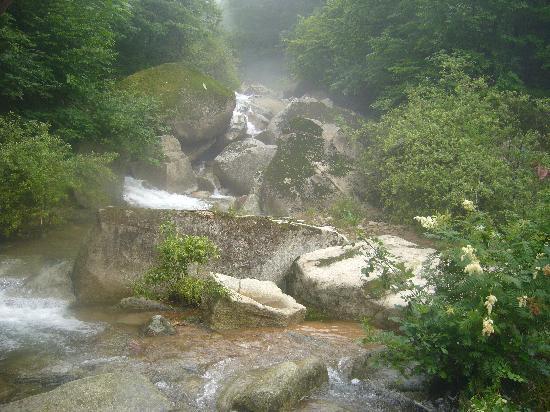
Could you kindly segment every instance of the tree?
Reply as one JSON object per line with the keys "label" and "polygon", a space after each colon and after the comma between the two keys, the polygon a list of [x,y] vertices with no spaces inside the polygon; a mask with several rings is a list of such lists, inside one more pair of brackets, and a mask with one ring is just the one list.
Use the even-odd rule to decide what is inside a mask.
{"label": "tree", "polygon": [[390,0],[382,2],[375,0],[329,0],[326,6],[310,17],[302,20],[288,40],[288,50],[294,72],[300,78],[309,80],[341,94],[360,96],[368,105],[376,101],[386,108],[402,101],[406,88],[426,78],[436,79],[437,67],[431,58],[442,51],[449,53],[460,52],[472,61],[471,75],[487,75],[502,88],[530,90],[547,95],[550,87],[550,55],[547,47],[550,37],[547,26],[550,10],[544,1],[482,0]]}

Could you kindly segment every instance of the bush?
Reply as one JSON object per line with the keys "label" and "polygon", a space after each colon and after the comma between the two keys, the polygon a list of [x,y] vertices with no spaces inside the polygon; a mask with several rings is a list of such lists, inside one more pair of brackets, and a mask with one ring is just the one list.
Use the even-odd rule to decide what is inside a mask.
{"label": "bush", "polygon": [[[25,121],[15,116],[0,116],[0,231],[6,236],[16,233],[22,233],[45,227],[61,220],[61,211],[67,204],[68,196],[72,190],[79,190],[85,194],[97,193],[97,182],[112,179],[112,174],[107,165],[116,157],[112,154],[100,155],[74,155],[70,147],[59,138],[49,133],[49,125],[35,121]],[[88,172],[93,171],[93,176]]]}
{"label": "bush", "polygon": [[364,219],[365,211],[361,204],[355,199],[351,197],[343,197],[334,202],[329,212],[334,221],[337,226],[342,228],[355,227]]}
{"label": "bush", "polygon": [[205,297],[222,297],[227,295],[227,290],[221,285],[212,279],[204,279],[196,277],[190,274],[190,265],[195,264],[201,265],[207,263],[209,259],[218,257],[218,251],[215,245],[206,237],[183,235],[177,234],[175,227],[172,223],[164,223],[161,227],[161,233],[164,238],[157,248],[158,252],[157,264],[144,275],[134,286],[134,294],[151,299],[156,299],[194,305],[199,305]]}
{"label": "bush", "polygon": [[508,398],[537,410],[549,410],[548,397],[550,342],[549,320],[550,286],[550,190],[540,192],[528,214],[522,218],[510,213],[504,222],[497,224],[489,214],[479,211],[473,202],[465,200],[463,213],[453,216],[449,215],[428,219],[418,219],[431,237],[451,245],[442,252],[438,269],[425,271],[427,284],[412,295],[400,327],[400,335],[386,341],[390,347],[389,358],[416,362],[416,370],[447,383],[453,391],[462,391],[463,407],[481,411],[489,400]]}
{"label": "bush", "polygon": [[368,147],[363,166],[371,200],[380,205],[395,221],[409,221],[416,214],[446,213],[458,210],[464,197],[472,199],[485,210],[495,213],[511,210],[522,213],[532,201],[535,195],[547,182],[537,179],[533,167],[539,164],[549,169],[548,140],[549,129],[547,118],[550,101],[533,99],[517,93],[497,91],[482,79],[472,79],[461,72],[460,63],[450,58],[444,65],[441,82],[435,85],[421,85],[409,91],[407,104],[390,111],[378,121],[367,124],[357,135]]}

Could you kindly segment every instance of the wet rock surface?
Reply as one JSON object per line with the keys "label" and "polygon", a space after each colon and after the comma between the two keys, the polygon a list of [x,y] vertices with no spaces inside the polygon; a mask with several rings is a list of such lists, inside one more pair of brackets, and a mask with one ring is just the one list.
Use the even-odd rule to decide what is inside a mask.
{"label": "wet rock surface", "polygon": [[214,170],[221,183],[233,193],[240,195],[245,195],[251,192],[254,185],[254,178],[257,173],[263,171],[267,166],[275,154],[276,150],[276,146],[267,145],[255,139],[246,139],[229,145],[214,159]]}
{"label": "wet rock surface", "polygon": [[158,336],[167,336],[176,334],[176,329],[172,325],[169,320],[161,315],[155,315],[142,328],[141,333],[145,336],[151,337]]}
{"label": "wet rock surface", "polygon": [[126,311],[135,312],[165,311],[170,311],[175,309],[159,301],[147,299],[142,297],[131,296],[127,298],[122,299],[117,306],[118,309]]}
{"label": "wet rock surface", "polygon": [[283,284],[285,275],[297,257],[307,252],[326,247],[345,243],[345,238],[331,230],[255,216],[240,217],[227,214],[202,211],[197,212],[141,209],[107,208],[99,211],[97,224],[84,245],[75,265],[72,278],[78,302],[84,304],[117,303],[121,299],[132,295],[131,286],[153,264],[159,237],[159,226],[166,221],[174,222],[179,233],[193,235],[208,236],[220,249],[220,258],[209,263],[204,269],[240,278],[250,277],[260,280],[269,280],[279,285]]}
{"label": "wet rock surface", "polygon": [[0,407],[1,411],[12,412],[20,411],[35,412],[48,412],[111,411],[129,411],[144,410],[154,412],[169,411],[172,407],[171,402],[159,392],[157,388],[149,382],[147,378],[138,374],[122,373],[111,373],[84,378],[67,383],[51,391],[23,399]]}
{"label": "wet rock surface", "polygon": [[206,323],[216,330],[233,329],[252,327],[284,327],[302,322],[305,317],[306,308],[298,303],[290,296],[285,294],[272,282],[253,279],[239,279],[219,274],[212,276],[229,291],[229,296],[212,300],[205,305],[204,314]]}
{"label": "wet rock surface", "polygon": [[[333,318],[342,319],[361,319],[367,317],[375,324],[383,326],[391,326],[388,317],[396,315],[405,304],[406,291],[394,294],[381,292],[377,280],[381,274],[379,270],[367,276],[361,272],[368,264],[369,256],[372,256],[373,250],[368,244],[363,243],[350,246],[338,246],[316,251],[303,255],[294,263],[292,272],[288,281],[289,292],[301,303],[318,310]],[[386,235],[378,237],[385,248],[399,261],[404,263],[416,275],[410,280],[419,285],[425,283],[421,276],[422,265],[428,263],[430,257],[435,253],[434,249],[424,248],[395,236]]]}
{"label": "wet rock surface", "polygon": [[281,363],[267,368],[249,371],[229,380],[226,384],[217,403],[218,411],[245,410],[255,412],[263,412],[288,410],[294,406],[297,402],[316,388],[328,382],[328,375],[326,365],[318,359],[311,358],[302,361]]}

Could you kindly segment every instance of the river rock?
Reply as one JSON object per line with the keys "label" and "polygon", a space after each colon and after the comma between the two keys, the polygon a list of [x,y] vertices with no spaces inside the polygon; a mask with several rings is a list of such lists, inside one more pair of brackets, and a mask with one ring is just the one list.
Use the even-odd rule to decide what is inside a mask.
{"label": "river rock", "polygon": [[315,358],[309,358],[303,361],[293,362],[284,362],[268,368],[253,370],[237,376],[229,381],[223,389],[217,405],[219,411],[237,411],[266,412],[288,410],[295,406],[301,399],[315,389],[328,381],[327,367],[319,360]]}
{"label": "river rock", "polygon": [[213,79],[187,67],[182,63],[168,63],[140,71],[128,77],[121,82],[121,87],[142,92],[159,100],[162,108],[168,117],[168,121],[173,133],[181,143],[182,148],[192,161],[196,160],[209,150],[218,140],[222,139],[230,124],[236,102],[234,93]]}
{"label": "river rock", "polygon": [[271,215],[291,215],[297,212],[302,212],[311,208],[329,208],[337,198],[351,196],[353,192],[355,173],[353,160],[338,148],[331,139],[325,139],[323,125],[318,121],[299,117],[295,117],[286,124],[286,134],[280,136],[277,140],[278,144],[276,153],[263,175],[263,182],[259,193],[261,206],[264,213]]}
{"label": "river rock", "polygon": [[160,210],[110,207],[99,211],[96,224],[83,245],[76,262],[72,277],[77,300],[82,304],[117,304],[121,299],[132,295],[132,284],[137,280],[153,265],[160,236],[159,226],[168,220],[174,223],[179,234],[208,236],[219,248],[220,259],[212,260],[204,269],[240,278],[252,278],[271,281],[283,287],[285,276],[290,269],[293,261],[302,254],[316,250],[345,243],[346,239],[333,230],[259,216],[237,216],[217,212]]}
{"label": "river rock", "polygon": [[[300,303],[313,308],[335,319],[351,319],[360,320],[367,317],[377,326],[394,326],[387,318],[397,314],[406,304],[405,298],[408,292],[388,293],[380,293],[378,279],[382,272],[378,269],[367,278],[362,269],[366,267],[373,250],[365,244],[361,243],[354,245],[332,247],[308,253],[296,260],[288,280],[288,291]],[[403,262],[406,267],[413,270],[414,276],[411,280],[415,284],[420,285],[425,284],[422,274],[422,268],[436,251],[433,249],[420,247],[399,237],[385,235],[379,237],[385,247],[399,261]]]}
{"label": "river rock", "polygon": [[5,412],[62,412],[109,411],[169,411],[172,407],[171,403],[164,397],[148,379],[141,375],[133,373],[109,373],[80,379],[64,384],[49,392],[43,393],[19,400],[2,406],[1,410]]}
{"label": "river rock", "polygon": [[246,139],[246,140],[235,142],[226,147],[214,160],[214,170],[223,185],[235,194],[244,195],[250,193],[253,187],[255,175],[265,169],[275,154],[277,149],[276,146],[267,145],[255,139]]}
{"label": "river rock", "polygon": [[211,300],[205,305],[205,321],[214,329],[219,330],[252,327],[283,327],[302,322],[305,317],[306,308],[302,305],[297,303],[294,298],[283,293],[279,287],[272,282],[253,279],[240,279],[220,274],[214,274],[214,279],[229,291],[230,296]]}
{"label": "river rock", "polygon": [[161,315],[154,315],[147,324],[145,324],[141,331],[143,335],[151,337],[156,336],[167,336],[176,334],[176,329],[172,325],[169,320],[165,318]]}
{"label": "river rock", "polygon": [[164,158],[160,165],[154,165],[143,161],[137,162],[132,165],[132,172],[137,178],[145,180],[154,186],[174,193],[188,193],[197,189],[197,179],[193,170],[190,159],[182,152],[180,142],[175,137],[167,135],[160,138],[162,154]]}

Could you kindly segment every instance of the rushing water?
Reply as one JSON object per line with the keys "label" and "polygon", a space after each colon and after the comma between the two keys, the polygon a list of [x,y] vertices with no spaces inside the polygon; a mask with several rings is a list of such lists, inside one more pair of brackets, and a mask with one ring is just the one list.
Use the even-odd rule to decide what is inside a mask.
{"label": "rushing water", "polygon": [[187,195],[172,193],[152,187],[146,187],[143,181],[127,176],[124,182],[123,198],[129,205],[139,207],[155,209],[195,210],[205,210],[210,209],[211,204],[201,199],[198,199]]}
{"label": "rushing water", "polygon": [[233,113],[232,122],[232,127],[239,123],[240,119],[243,115],[246,120],[247,128],[247,135],[254,137],[263,132],[257,128],[250,120],[249,117],[253,112],[251,105],[251,100],[252,96],[250,96],[236,92],[235,94],[236,98],[236,107]]}

